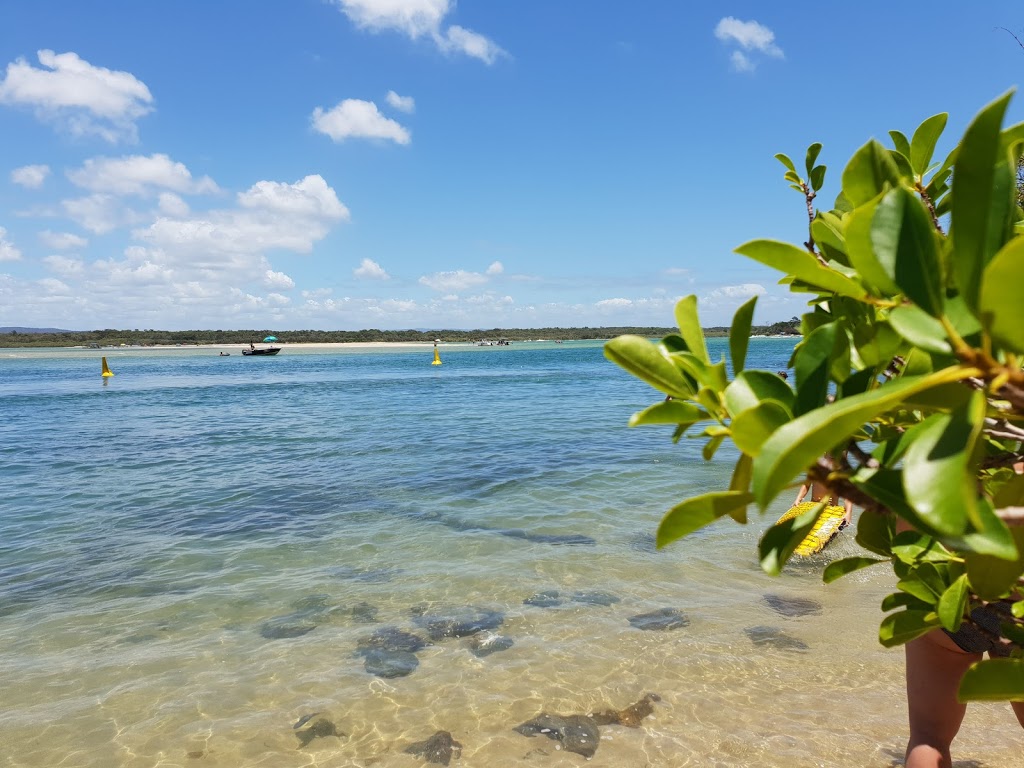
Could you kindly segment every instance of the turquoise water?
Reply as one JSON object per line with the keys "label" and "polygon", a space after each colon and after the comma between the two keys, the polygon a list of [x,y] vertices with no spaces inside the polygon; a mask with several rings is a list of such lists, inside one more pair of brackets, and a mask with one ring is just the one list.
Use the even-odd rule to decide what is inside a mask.
{"label": "turquoise water", "polygon": [[[905,733],[900,652],[882,650],[873,639],[886,580],[869,572],[825,588],[807,564],[771,581],[756,568],[756,540],[766,521],[744,528],[724,524],[658,553],[652,534],[663,512],[678,499],[728,484],[729,454],[705,464],[697,440],[673,445],[666,429],[627,429],[628,416],[658,395],[605,360],[598,343],[536,343],[500,347],[442,346],[443,367],[430,366],[431,348],[287,348],[276,358],[220,357],[215,350],[0,350],[1,465],[7,491],[0,522],[0,766],[169,766],[416,765],[403,747],[445,729],[463,744],[462,766],[577,765],[585,759],[511,729],[543,711],[570,714],[627,706],[651,690],[662,698],[639,729],[606,726],[592,765],[891,765],[901,752]],[[416,613],[465,612],[467,606],[503,619],[483,637],[505,636],[512,647],[486,656],[474,655],[473,637],[439,640],[418,653],[412,675],[387,678],[371,674],[356,650],[361,639],[387,625],[426,635]],[[1019,757],[1019,735],[1007,707],[974,707],[959,739],[959,752],[983,765],[1012,765]],[[792,341],[755,338],[749,364],[774,370],[785,367]],[[637,630],[628,618],[665,607],[684,612],[688,625],[663,632]],[[344,732],[300,745],[294,723],[315,712]],[[821,610],[795,619],[772,609],[765,594],[814,600]],[[545,590],[559,592],[550,608],[523,603]],[[849,556],[856,545],[843,538],[821,557]],[[117,375],[100,380],[101,353]]]}

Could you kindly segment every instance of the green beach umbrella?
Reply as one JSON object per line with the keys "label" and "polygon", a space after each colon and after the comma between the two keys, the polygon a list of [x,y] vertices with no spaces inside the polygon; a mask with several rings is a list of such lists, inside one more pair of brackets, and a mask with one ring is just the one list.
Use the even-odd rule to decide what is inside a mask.
{"label": "green beach umbrella", "polygon": [[268,343],[277,341],[277,337],[275,336],[268,336],[263,339],[263,343]]}

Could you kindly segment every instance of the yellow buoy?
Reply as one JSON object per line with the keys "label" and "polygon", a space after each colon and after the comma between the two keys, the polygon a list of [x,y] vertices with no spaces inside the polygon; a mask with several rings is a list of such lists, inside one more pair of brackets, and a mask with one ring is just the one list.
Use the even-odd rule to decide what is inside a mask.
{"label": "yellow buoy", "polygon": [[439,350],[435,341],[434,350],[434,357],[432,365],[442,365],[442,362],[439,356]]}
{"label": "yellow buoy", "polygon": [[102,357],[102,376],[105,378],[114,376],[114,373],[110,370],[108,366],[106,357]]}

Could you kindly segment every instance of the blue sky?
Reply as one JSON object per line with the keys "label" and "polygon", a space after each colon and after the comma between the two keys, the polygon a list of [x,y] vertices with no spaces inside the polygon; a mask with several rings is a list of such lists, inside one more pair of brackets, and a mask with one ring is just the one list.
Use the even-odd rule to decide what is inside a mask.
{"label": "blue sky", "polygon": [[[732,253],[738,244],[760,236],[803,241],[803,199],[786,187],[776,151],[801,158],[808,143],[821,140],[829,174],[820,201],[829,208],[846,158],[862,143],[896,128],[907,134],[937,111],[951,114],[939,152],[947,151],[979,107],[1018,83],[1024,51],[1003,26],[1024,39],[1024,8],[1010,0],[840,3],[558,0],[139,0],[75,1],[4,0],[0,7],[0,321],[0,325],[90,328],[362,329],[671,325],[675,300],[696,293],[704,325],[725,325],[738,304],[759,293],[758,323],[787,319],[804,308],[769,271]],[[1020,96],[1011,104],[1010,121],[1024,120]]]}

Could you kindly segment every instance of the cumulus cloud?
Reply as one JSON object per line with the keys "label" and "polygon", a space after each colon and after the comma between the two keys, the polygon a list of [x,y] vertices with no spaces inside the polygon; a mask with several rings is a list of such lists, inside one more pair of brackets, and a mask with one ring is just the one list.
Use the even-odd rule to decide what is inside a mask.
{"label": "cumulus cloud", "polygon": [[426,275],[419,278],[419,283],[440,292],[448,293],[461,291],[488,282],[488,277],[480,273],[461,270],[434,273],[430,275]]}
{"label": "cumulus cloud", "polygon": [[765,294],[766,290],[762,285],[748,283],[739,285],[723,286],[713,290],[706,296],[702,299],[703,301],[714,302],[719,300],[744,299]]}
{"label": "cumulus cloud", "polygon": [[775,35],[772,30],[756,21],[744,21],[731,17],[725,17],[720,20],[715,29],[715,37],[727,45],[737,45],[742,50],[734,50],[731,55],[731,62],[736,71],[753,71],[756,67],[756,62],[750,54],[755,53],[774,58],[784,59],[784,53],[780,47],[775,44]]}
{"label": "cumulus cloud", "polygon": [[311,120],[314,129],[328,136],[337,143],[352,138],[362,138],[390,140],[402,145],[410,144],[411,138],[410,132],[396,121],[382,115],[375,103],[356,99],[346,99],[328,111],[318,106],[314,111]]}
{"label": "cumulus cloud", "polygon": [[401,96],[392,90],[389,90],[386,96],[387,103],[394,108],[406,113],[413,113],[415,110],[415,100],[411,97]]}
{"label": "cumulus cloud", "polygon": [[161,192],[158,198],[158,209],[161,214],[174,217],[182,218],[186,216],[190,213],[190,207],[181,197],[176,194],[169,192]]}
{"label": "cumulus cloud", "polygon": [[117,197],[107,194],[95,194],[84,197],[65,200],[60,203],[67,217],[94,234],[104,234],[117,228],[139,223],[141,215],[126,207]]}
{"label": "cumulus cloud", "polygon": [[44,164],[37,165],[28,165],[12,170],[10,177],[12,182],[26,188],[35,189],[41,187],[50,172],[49,166]]}
{"label": "cumulus cloud", "polygon": [[16,261],[21,259],[22,255],[19,249],[11,242],[7,238],[7,231],[4,227],[0,227],[0,262],[11,261]]}
{"label": "cumulus cloud", "polygon": [[280,290],[292,290],[295,286],[294,280],[286,274],[282,272],[277,272],[269,269],[265,271],[263,284],[270,288]]}
{"label": "cumulus cloud", "polygon": [[503,264],[499,261],[493,261],[488,267],[485,274],[492,275],[498,275],[503,273],[504,269]]}
{"label": "cumulus cloud", "polygon": [[57,255],[53,255],[44,257],[43,262],[50,271],[65,278],[76,278],[81,276],[85,270],[85,265],[82,259],[68,257]]}
{"label": "cumulus cloud", "polygon": [[505,53],[498,45],[483,35],[456,25],[443,29],[442,24],[445,18],[455,7],[455,0],[334,0],[340,9],[357,27],[374,32],[395,31],[414,40],[428,36],[445,54],[460,53],[491,64]]}
{"label": "cumulus cloud", "polygon": [[41,121],[54,123],[75,136],[95,135],[111,143],[137,140],[137,120],[152,111],[153,98],[146,85],[129,73],[93,66],[73,52],[57,54],[50,50],[39,50],[37,54],[41,68],[36,68],[22,58],[8,64],[5,77],[0,83],[0,104],[30,107]]}
{"label": "cumulus cloud", "polygon": [[376,279],[385,280],[390,279],[390,275],[376,262],[368,258],[363,258],[359,267],[353,270],[353,275],[358,278],[367,279]]}
{"label": "cumulus cloud", "polygon": [[100,157],[86,160],[81,168],[68,171],[67,176],[75,185],[92,192],[128,196],[151,196],[164,190],[182,194],[215,193],[219,191],[214,181],[207,176],[196,180],[184,164],[172,161],[166,154],[156,154],[148,156],[127,156],[118,158]]}
{"label": "cumulus cloud", "polygon": [[88,239],[71,233],[60,233],[44,230],[39,233],[39,238],[42,243],[48,247],[57,250],[81,249],[88,245]]}

